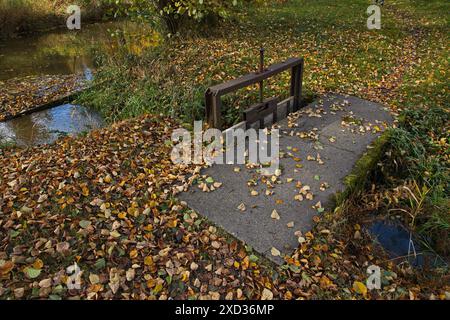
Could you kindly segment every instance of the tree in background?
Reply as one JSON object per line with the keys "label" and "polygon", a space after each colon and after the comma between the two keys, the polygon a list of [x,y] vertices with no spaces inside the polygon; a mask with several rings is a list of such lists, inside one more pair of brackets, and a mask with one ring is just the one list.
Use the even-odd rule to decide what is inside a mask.
{"label": "tree in background", "polygon": [[189,20],[199,22],[204,21],[207,17],[226,18],[230,9],[238,4],[238,0],[109,0],[115,15],[125,15],[134,17],[140,20],[154,20],[155,16],[159,17],[169,33],[174,34],[178,32],[183,22]]}

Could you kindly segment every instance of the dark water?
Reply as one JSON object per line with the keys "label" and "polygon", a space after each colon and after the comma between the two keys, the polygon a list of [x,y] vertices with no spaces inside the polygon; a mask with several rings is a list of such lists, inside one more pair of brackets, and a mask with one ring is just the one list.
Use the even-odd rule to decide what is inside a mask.
{"label": "dark water", "polygon": [[423,257],[416,254],[421,251],[419,245],[414,239],[410,239],[410,232],[398,222],[384,220],[381,221],[376,221],[371,224],[368,229],[376,238],[377,240],[389,254],[393,258],[403,257],[414,264],[419,265],[423,264]]}
{"label": "dark water", "polygon": [[26,115],[4,122],[0,122],[0,143],[12,142],[20,146],[30,146],[54,142],[59,136],[77,134],[101,127],[104,124],[101,116],[93,110],[80,106],[69,104],[65,104],[60,106]]}
{"label": "dark water", "polygon": [[92,69],[94,65],[92,56],[89,49],[91,45],[89,38],[85,36],[85,32],[93,32],[95,36],[103,38],[99,30],[90,27],[77,33],[71,33],[67,31],[62,31],[16,39],[11,39],[0,43],[0,80],[6,80],[12,78],[34,75],[51,74],[71,74],[82,73],[86,69]]}
{"label": "dark water", "polygon": [[81,30],[74,30],[62,29],[42,34],[33,35],[15,39],[10,39],[0,42],[0,81],[18,77],[49,74],[51,75],[84,73],[88,70],[92,70],[96,65],[95,58],[98,53],[105,55],[114,55],[119,49],[130,53],[139,54],[142,49],[157,46],[160,39],[159,34],[146,25],[123,21],[117,21],[81,25]]}
{"label": "dark water", "polygon": [[63,29],[47,33],[23,37],[24,38],[9,39],[0,43],[0,80],[26,76],[48,74],[52,75],[63,74],[71,74],[82,73],[94,67],[94,53],[97,49],[109,46],[112,42],[111,31],[124,27],[122,23],[100,23],[88,25],[82,25],[81,30],[73,30]]}
{"label": "dark water", "polygon": [[416,235],[411,235],[409,230],[398,220],[377,220],[367,225],[366,227],[370,233],[374,236],[379,243],[394,261],[400,264],[406,262],[415,267],[431,266],[432,267],[442,266],[446,264],[440,257],[424,248]]}

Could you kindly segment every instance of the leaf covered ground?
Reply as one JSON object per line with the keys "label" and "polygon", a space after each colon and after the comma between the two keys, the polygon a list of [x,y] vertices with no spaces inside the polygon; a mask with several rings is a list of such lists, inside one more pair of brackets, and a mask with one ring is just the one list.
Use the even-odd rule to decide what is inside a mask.
{"label": "leaf covered ground", "polygon": [[[316,225],[312,231],[303,235],[302,244],[281,268],[273,266],[252,250],[217,228],[176,200],[175,193],[189,184],[189,176],[198,174],[198,168],[174,166],[170,160],[170,132],[179,125],[168,118],[147,115],[117,123],[83,137],[61,139],[52,145],[29,149],[0,149],[0,236],[0,298],[165,299],[301,299],[330,298],[449,299],[448,274],[445,270],[428,274],[406,267],[398,267],[376,247],[358,223],[357,211],[349,205],[315,218]],[[113,119],[162,112],[173,116],[188,115],[183,121],[204,113],[201,101],[205,83],[220,82],[254,69],[256,48],[264,44],[268,53],[268,64],[292,56],[304,56],[306,61],[305,86],[309,93],[335,91],[356,95],[383,103],[396,113],[406,108],[440,106],[446,104],[446,62],[442,40],[445,24],[438,1],[430,1],[429,6],[412,6],[404,1],[386,5],[382,32],[369,32],[365,27],[366,1],[347,1],[343,3],[318,1],[313,5],[306,5],[306,1],[294,1],[255,9],[258,14],[249,13],[220,37],[202,37],[180,41],[160,59],[144,60],[141,65],[106,70],[106,76],[114,76],[105,87],[87,94],[84,98]],[[367,266],[372,264],[382,267],[383,290],[368,290],[365,284]],[[75,261],[82,269],[80,290],[67,288],[66,281],[70,274],[67,270]],[[448,161],[448,140],[440,136],[431,136],[444,161]],[[267,85],[270,92],[277,92],[289,81],[287,76]],[[238,110],[248,97],[228,102]],[[164,70],[164,61],[175,62]],[[232,114],[227,121],[235,121]]]}
{"label": "leaf covered ground", "polygon": [[80,90],[86,86],[85,82],[82,76],[72,75],[46,75],[42,76],[32,76],[20,78],[16,78],[0,81],[0,121],[3,121],[22,113],[31,111],[33,109],[63,98]]}
{"label": "leaf covered ground", "polygon": [[[1,280],[0,297],[9,298],[168,299],[261,299],[395,297],[423,297],[420,288],[402,288],[402,280],[393,270],[394,265],[385,264],[385,291],[369,293],[365,287],[365,265],[375,260],[369,246],[356,255],[349,254],[348,245],[335,238],[332,231],[316,217],[318,225],[314,231],[305,234],[305,241],[282,268],[274,267],[242,244],[207,222],[173,197],[199,174],[199,167],[175,166],[170,160],[170,135],[174,124],[170,119],[148,116],[124,121],[81,138],[64,138],[45,148],[15,149],[2,149],[0,156],[1,179],[0,218],[0,262]],[[76,262],[81,270],[81,289],[68,289],[66,284],[71,272],[66,269]],[[431,291],[438,298],[445,298],[445,291]]]}

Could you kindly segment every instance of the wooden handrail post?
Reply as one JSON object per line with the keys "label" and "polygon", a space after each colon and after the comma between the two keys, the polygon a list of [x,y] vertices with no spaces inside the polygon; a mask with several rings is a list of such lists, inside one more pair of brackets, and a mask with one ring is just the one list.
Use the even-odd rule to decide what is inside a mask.
{"label": "wooden handrail post", "polygon": [[291,84],[290,93],[293,98],[293,111],[297,111],[300,107],[301,103],[302,85],[303,67],[303,59],[300,64],[292,68],[291,75]]}

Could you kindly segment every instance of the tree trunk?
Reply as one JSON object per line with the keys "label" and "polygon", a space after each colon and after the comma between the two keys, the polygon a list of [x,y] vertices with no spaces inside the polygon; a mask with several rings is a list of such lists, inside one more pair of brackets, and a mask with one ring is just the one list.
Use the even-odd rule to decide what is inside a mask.
{"label": "tree trunk", "polygon": [[[161,17],[166,27],[170,33],[174,34],[178,31],[180,24],[180,19],[177,14],[171,13],[166,13],[164,12]],[[158,11],[164,10],[167,6],[171,6],[174,7],[174,5],[175,1],[171,0],[157,0],[157,5]]]}

